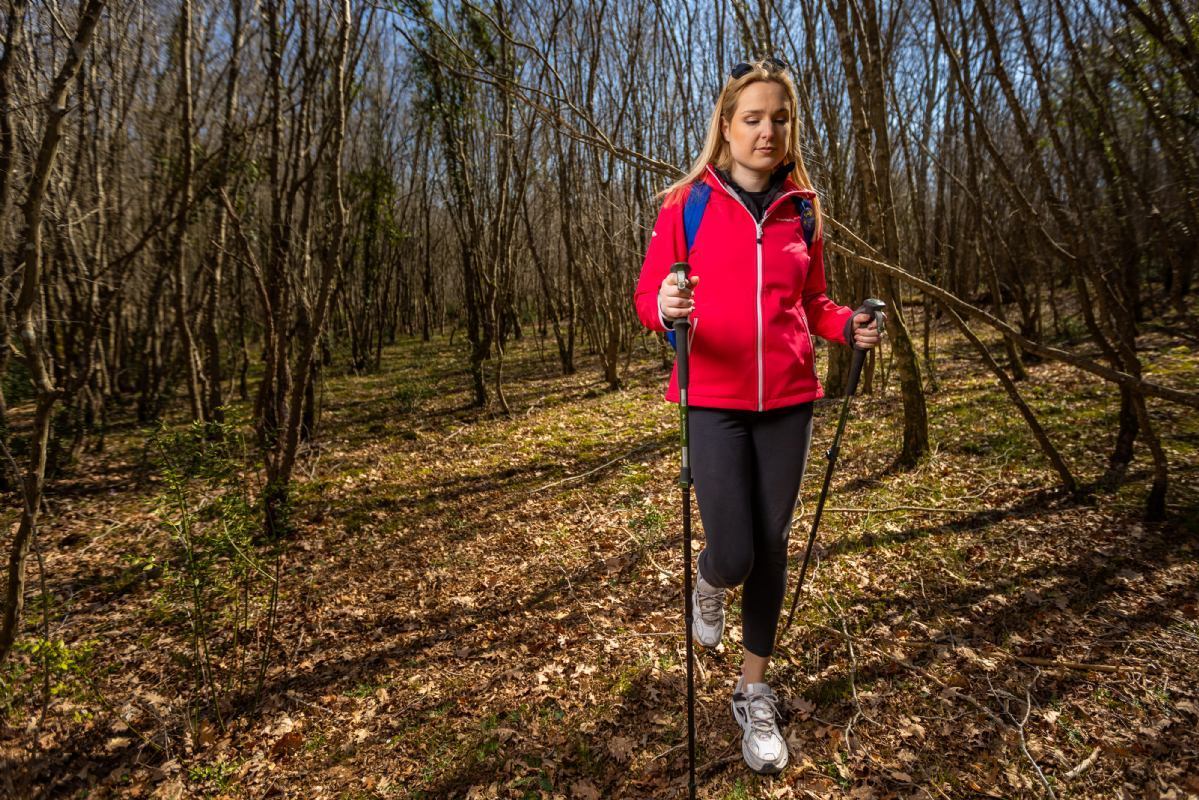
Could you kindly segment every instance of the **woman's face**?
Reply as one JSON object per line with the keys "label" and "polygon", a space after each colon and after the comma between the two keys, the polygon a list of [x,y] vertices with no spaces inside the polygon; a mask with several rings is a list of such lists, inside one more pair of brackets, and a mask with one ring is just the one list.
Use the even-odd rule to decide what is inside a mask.
{"label": "woman's face", "polygon": [[783,86],[773,81],[757,81],[746,86],[741,92],[731,118],[722,121],[722,133],[730,148],[735,179],[737,172],[746,171],[757,177],[768,176],[786,156],[792,122],[787,93]]}

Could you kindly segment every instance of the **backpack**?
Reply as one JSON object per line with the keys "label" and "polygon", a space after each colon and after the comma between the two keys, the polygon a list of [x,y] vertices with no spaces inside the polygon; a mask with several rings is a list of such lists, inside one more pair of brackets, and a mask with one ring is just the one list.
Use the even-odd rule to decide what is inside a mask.
{"label": "backpack", "polygon": [[[711,194],[711,186],[701,181],[697,181],[688,193],[683,212],[683,217],[688,257],[693,246]],[[793,195],[792,199],[796,212],[800,216],[805,244],[810,249],[814,238],[816,222],[814,207],[810,199]],[[674,329],[667,330],[666,336],[672,348],[677,349]]]}

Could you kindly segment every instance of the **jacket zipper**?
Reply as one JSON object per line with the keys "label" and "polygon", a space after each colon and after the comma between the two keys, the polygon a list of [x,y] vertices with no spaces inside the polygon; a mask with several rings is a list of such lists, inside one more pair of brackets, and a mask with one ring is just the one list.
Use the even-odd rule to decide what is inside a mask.
{"label": "jacket zipper", "polygon": [[756,222],[757,231],[756,244],[757,282],[756,300],[757,330],[758,412],[764,411],[764,389],[763,316],[762,310],[763,268],[763,228],[766,217],[764,213],[762,222]]}
{"label": "jacket zipper", "polygon": [[796,191],[788,191],[776,198],[773,204],[764,212],[762,220],[758,221],[738,195],[733,191],[717,176],[713,173],[721,187],[750,215],[756,230],[756,315],[757,327],[756,350],[758,411],[764,411],[764,353],[763,349],[764,327],[762,305],[763,275],[763,231],[764,225],[770,214],[783,199],[800,193]]}

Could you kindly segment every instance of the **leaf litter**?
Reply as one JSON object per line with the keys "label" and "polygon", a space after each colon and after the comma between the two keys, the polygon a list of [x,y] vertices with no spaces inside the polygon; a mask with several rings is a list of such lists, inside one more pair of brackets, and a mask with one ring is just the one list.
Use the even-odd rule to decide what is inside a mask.
{"label": "leaf litter", "polygon": [[[92,797],[663,798],[685,796],[686,748],[674,408],[660,401],[663,373],[650,362],[634,366],[625,392],[602,393],[586,371],[564,379],[528,342],[509,350],[511,418],[468,410],[468,382],[453,369],[454,351],[445,342],[392,348],[382,377],[329,376],[319,454],[295,511],[300,530],[285,559],[276,638],[282,655],[268,671],[263,705],[184,742],[181,720],[187,675],[174,658],[185,642],[155,617],[155,573],[129,575],[118,566],[164,545],[153,518],[154,480],[138,467],[136,436],[118,442],[71,480],[101,490],[58,494],[42,534],[62,543],[46,555],[53,635],[73,644],[97,640],[84,687],[55,697],[40,727],[36,702],[13,703],[0,742],[13,782],[55,796],[81,791]],[[1199,792],[1199,583],[1193,506],[1199,424],[1169,406],[1154,406],[1184,505],[1162,526],[1139,521],[1147,474],[1140,460],[1123,489],[1078,505],[1061,496],[1026,434],[968,352],[950,347],[939,370],[944,389],[929,399],[935,451],[912,472],[887,472],[902,424],[895,389],[857,400],[796,628],[778,651],[770,679],[783,701],[793,766],[776,779],[752,775],[739,763],[739,733],[726,708],[738,662],[734,605],[729,642],[697,657],[697,724],[702,797],[1040,797],[1046,790],[1037,770],[1060,796],[1184,798]],[[1031,365],[1030,400],[1042,400],[1045,426],[1084,480],[1097,478],[1106,462],[1103,420],[1115,413],[1111,393],[1057,364]],[[824,463],[811,458],[791,553],[797,564]],[[435,387],[407,414],[388,408],[396,387],[420,383]],[[819,406],[814,454],[827,447],[837,407]]]}

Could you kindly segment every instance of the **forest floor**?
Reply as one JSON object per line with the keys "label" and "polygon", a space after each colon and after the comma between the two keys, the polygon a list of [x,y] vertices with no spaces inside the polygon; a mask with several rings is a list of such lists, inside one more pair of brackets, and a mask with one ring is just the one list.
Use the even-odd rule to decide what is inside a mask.
{"label": "forest floor", "polygon": [[[260,622],[276,575],[278,617],[258,710],[187,723],[189,707],[205,706],[191,664],[195,610],[179,592],[181,507],[153,462],[149,432],[130,426],[110,433],[105,448],[50,485],[41,534],[46,604],[34,561],[25,643],[2,678],[9,708],[0,718],[0,796],[110,798],[674,798],[687,796],[676,410],[660,398],[665,374],[655,353],[638,353],[623,391],[605,391],[591,360],[572,377],[559,376],[552,347],[528,339],[511,347],[506,369],[510,417],[472,411],[462,343],[407,341],[386,350],[379,374],[330,376],[323,388],[320,444],[303,462],[293,519],[298,531],[273,560],[266,545],[242,585],[206,610],[214,631],[212,675],[229,677],[236,653],[217,640],[232,608]],[[758,777],[744,768],[728,701],[738,667],[739,611],[734,595],[724,646],[696,655],[699,796],[705,798],[1049,797],[1184,798],[1199,794],[1199,416],[1166,404],[1152,405],[1172,465],[1169,521],[1141,522],[1150,469],[1142,447],[1122,488],[1076,503],[1063,496],[1021,419],[966,345],[942,336],[937,359],[940,388],[928,396],[933,452],[913,471],[889,472],[902,432],[896,384],[856,401],[798,620],[778,652],[769,677],[784,706],[792,765],[777,778]],[[1110,387],[1058,364],[1043,363],[1021,387],[1083,483],[1099,479],[1112,441],[1118,396]],[[1199,390],[1199,346],[1158,332],[1143,337],[1148,374],[1176,386]],[[792,538],[793,565],[800,559],[839,404],[818,403],[816,437]],[[237,478],[210,491],[204,504],[236,498]],[[191,535],[220,518],[197,507]]]}

